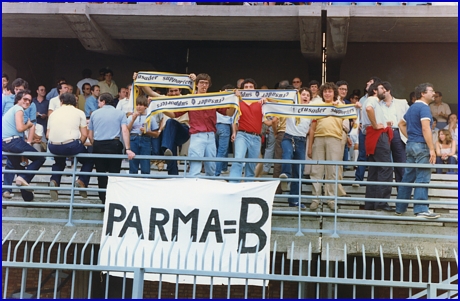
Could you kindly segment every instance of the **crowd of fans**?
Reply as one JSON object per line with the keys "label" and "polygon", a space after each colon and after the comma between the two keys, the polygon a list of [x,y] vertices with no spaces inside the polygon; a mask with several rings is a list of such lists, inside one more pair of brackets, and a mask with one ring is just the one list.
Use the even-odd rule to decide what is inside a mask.
{"label": "crowd of fans", "polygon": [[[74,86],[59,78],[56,86],[46,94],[46,86],[39,85],[35,93],[30,92],[28,82],[19,77],[11,82],[5,73],[2,77],[2,142],[3,150],[15,153],[43,151],[70,157],[79,153],[128,154],[130,174],[150,174],[152,162],[161,170],[166,166],[169,175],[179,175],[177,161],[167,159],[153,162],[136,159],[136,155],[160,155],[168,156],[182,154],[192,157],[228,157],[228,151],[233,148],[234,158],[251,158],[311,160],[394,162],[407,162],[405,139],[412,140],[413,130],[406,116],[410,108],[423,100],[429,104],[431,139],[432,146],[436,163],[456,164],[458,129],[457,115],[442,100],[442,92],[434,91],[429,84],[410,94],[409,101],[393,98],[391,84],[374,76],[368,81],[363,96],[358,88],[350,92],[347,81],[321,84],[314,79],[304,86],[299,76],[290,81],[282,79],[274,89],[298,89],[301,104],[352,104],[358,109],[359,119],[343,119],[331,116],[319,119],[273,117],[263,118],[262,103],[271,100],[263,99],[255,103],[247,103],[240,98],[241,117],[234,123],[235,110],[230,108],[177,112],[167,112],[154,115],[147,122],[151,102],[160,95],[179,96],[184,92],[177,88],[134,87],[139,93],[134,106],[131,97],[132,85],[118,87],[113,78],[114,72],[106,67],[99,71],[99,78],[93,80],[91,69],[83,70],[82,79]],[[244,176],[249,178],[267,174],[271,166],[234,162],[230,169],[226,162],[205,162],[193,161],[189,167],[189,175],[198,177],[202,171],[208,176],[218,176],[230,172],[230,177],[242,177],[244,167]],[[283,179],[304,177],[316,180],[342,180],[343,167],[336,176],[335,166],[284,164],[273,165],[273,177]],[[94,165],[97,172],[120,173],[122,159],[100,159],[96,160],[79,158],[83,171],[91,171]],[[368,181],[393,182],[393,176],[397,182],[404,182],[404,168],[369,167]],[[45,161],[44,157],[7,156],[6,169],[38,170]],[[335,192],[335,184],[321,184],[317,182],[313,184],[313,195],[320,196],[324,188],[324,196],[349,196],[340,184]],[[238,79],[235,86],[229,84],[222,87],[222,91],[233,89],[238,97],[241,90],[253,90],[259,88],[254,79]],[[391,186],[366,185],[366,198],[390,198]],[[196,84],[198,94],[207,93],[212,83],[210,75],[201,74],[189,76]],[[282,181],[277,193],[288,191],[292,195],[298,195],[298,182]],[[395,211],[385,202],[366,202],[365,209]],[[85,198],[89,176],[80,176],[74,184]],[[18,174],[15,181],[17,186],[29,186],[34,174]],[[355,181],[363,181],[365,166],[355,167],[351,161],[347,168],[356,170]],[[65,157],[56,157],[52,171],[63,171],[66,165]],[[32,201],[34,196],[32,190],[20,189],[24,201]],[[289,197],[289,206],[307,209],[296,197]],[[60,175],[51,175],[49,187],[60,187]],[[108,177],[98,176],[99,188],[106,188]],[[14,174],[4,175],[4,185],[13,184]],[[11,189],[3,189],[3,198],[12,198]],[[320,200],[313,200],[309,209],[317,210]],[[436,218],[424,208],[419,213],[429,218]],[[58,198],[57,188],[50,191],[53,200]],[[327,204],[331,210],[335,210],[335,201],[329,200]],[[105,192],[99,192],[100,201],[105,202]],[[425,94],[433,93],[432,99]]]}

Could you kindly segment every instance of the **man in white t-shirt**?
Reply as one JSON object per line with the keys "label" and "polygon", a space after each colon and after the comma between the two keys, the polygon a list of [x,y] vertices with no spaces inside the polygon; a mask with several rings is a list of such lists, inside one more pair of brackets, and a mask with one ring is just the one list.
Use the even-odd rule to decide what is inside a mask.
{"label": "man in white t-shirt", "polygon": [[[88,152],[84,144],[88,135],[86,117],[83,111],[76,108],[76,96],[70,93],[63,93],[58,97],[61,101],[61,105],[60,109],[55,111],[49,118],[48,124],[47,135],[49,142],[48,146],[49,150],[52,154],[66,156],[73,156],[80,153],[86,153]],[[82,165],[81,172],[92,172],[94,162],[91,158],[76,158]],[[55,157],[55,163],[52,167],[52,171],[64,171],[66,164],[66,157]],[[84,188],[88,186],[90,176],[81,174],[74,184],[78,188]],[[50,179],[49,187],[60,187],[62,174],[53,174]],[[53,200],[58,200],[58,190],[51,190],[50,194]],[[87,191],[79,191],[80,195],[85,198],[87,197]]]}
{"label": "man in white t-shirt", "polygon": [[87,83],[90,84],[90,87],[94,85],[98,85],[99,81],[96,79],[91,78],[92,74],[92,71],[89,69],[84,69],[82,73],[82,75],[83,79],[82,79],[76,84],[77,88],[76,94],[79,95],[83,94],[83,84]]}
{"label": "man in white t-shirt", "polygon": [[65,83],[61,83],[63,84],[58,84],[57,88],[59,95],[51,99],[49,104],[48,111],[48,119],[50,115],[61,106],[61,102],[59,97],[63,94],[69,92],[69,85]]}
{"label": "man in white t-shirt", "polygon": [[123,111],[126,115],[126,117],[127,117],[133,114],[133,103],[131,97],[132,88],[132,84],[129,84],[126,88],[128,89],[128,93],[127,97],[118,100],[118,104],[116,105],[116,109],[119,110]]}

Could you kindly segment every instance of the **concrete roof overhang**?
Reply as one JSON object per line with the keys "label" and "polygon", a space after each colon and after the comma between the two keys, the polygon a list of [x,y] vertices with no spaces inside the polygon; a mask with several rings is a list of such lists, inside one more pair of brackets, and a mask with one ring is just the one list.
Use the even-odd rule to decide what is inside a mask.
{"label": "concrete roof overhang", "polygon": [[[226,41],[302,41],[302,50],[307,43],[317,44],[321,26],[321,6],[215,6],[211,5],[189,6],[156,5],[152,3],[139,3],[135,5],[117,4],[63,3],[26,3],[2,3],[2,37],[29,38],[78,38],[86,49],[101,52],[123,53],[123,47],[117,40],[191,40]],[[340,25],[340,32],[345,42],[378,43],[438,43],[458,43],[458,12],[455,6],[326,6],[329,27],[336,19]],[[313,41],[306,41],[308,33],[315,34]]]}

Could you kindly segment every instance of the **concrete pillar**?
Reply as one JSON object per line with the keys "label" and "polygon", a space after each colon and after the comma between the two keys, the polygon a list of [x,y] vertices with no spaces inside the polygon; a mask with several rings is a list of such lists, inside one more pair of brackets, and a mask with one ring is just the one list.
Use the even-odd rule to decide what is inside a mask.
{"label": "concrete pillar", "polygon": [[321,82],[322,70],[322,16],[321,6],[317,6],[312,11],[311,6],[309,10],[299,7],[299,27],[301,51],[308,63],[309,78],[317,80]]}

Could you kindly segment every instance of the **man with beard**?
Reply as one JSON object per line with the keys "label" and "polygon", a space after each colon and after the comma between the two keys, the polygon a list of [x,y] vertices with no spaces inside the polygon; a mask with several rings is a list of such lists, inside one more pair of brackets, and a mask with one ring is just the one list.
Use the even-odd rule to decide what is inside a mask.
{"label": "man with beard", "polygon": [[[399,121],[403,118],[409,107],[405,99],[397,99],[393,97],[392,92],[392,85],[386,81],[382,83],[386,91],[385,94],[385,99],[380,102],[381,107],[385,115],[385,119],[388,127],[391,127],[394,135],[394,139],[392,139],[390,147],[393,162],[398,163],[406,163],[406,157],[405,142],[401,139],[403,139],[398,126]],[[400,183],[404,174],[404,167],[394,167],[395,181]]]}
{"label": "man with beard", "polygon": [[[390,143],[393,137],[393,132],[391,128],[386,126],[385,116],[379,102],[385,99],[385,94],[386,90],[381,82],[375,82],[368,88],[368,98],[366,102],[366,107],[362,110],[363,115],[367,115],[367,118],[363,118],[363,126],[366,130],[366,139],[365,143],[366,153],[368,157],[368,162],[391,162],[391,154]],[[390,166],[381,166],[369,166],[368,171],[368,176],[367,181],[372,182],[393,182],[393,168]],[[366,185],[366,199],[371,198],[390,199],[391,195],[392,186]],[[376,210],[395,211],[389,206],[387,202],[375,202],[365,201],[365,210]],[[364,120],[368,120],[369,123],[364,124]]]}
{"label": "man with beard", "polygon": [[[365,94],[358,102],[362,105],[362,109],[358,111],[359,117],[359,148],[358,157],[357,161],[367,161],[367,158],[365,146],[365,140],[366,138],[365,129],[362,125],[371,123],[367,120],[367,115],[365,112],[366,108],[366,104],[368,97],[368,91],[371,85],[375,82],[381,82],[380,78],[373,76],[368,81],[366,84]],[[366,168],[363,164],[357,167],[355,174],[355,181],[363,181]],[[351,185],[354,187],[359,187],[360,185],[359,183],[355,183]]]}

